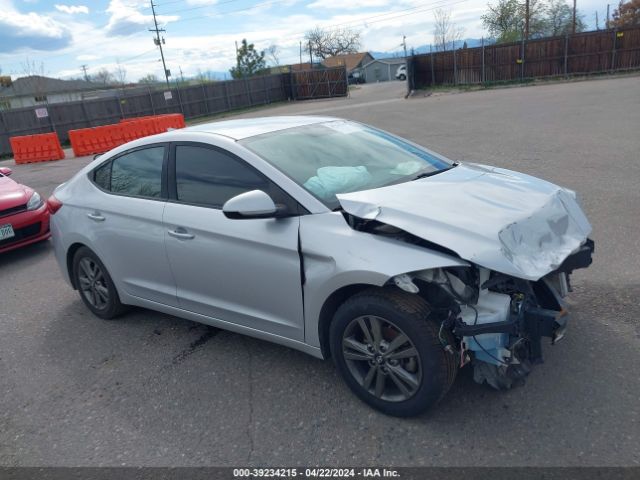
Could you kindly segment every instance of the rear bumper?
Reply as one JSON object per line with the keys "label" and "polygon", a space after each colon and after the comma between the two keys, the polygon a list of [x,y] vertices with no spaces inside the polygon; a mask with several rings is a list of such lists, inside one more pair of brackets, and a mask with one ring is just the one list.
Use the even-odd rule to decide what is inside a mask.
{"label": "rear bumper", "polygon": [[0,218],[0,225],[10,224],[12,226],[16,236],[10,239],[0,241],[0,253],[4,253],[24,246],[48,239],[51,235],[50,230],[50,216],[46,202],[39,208],[32,211],[28,211],[5,217]]}

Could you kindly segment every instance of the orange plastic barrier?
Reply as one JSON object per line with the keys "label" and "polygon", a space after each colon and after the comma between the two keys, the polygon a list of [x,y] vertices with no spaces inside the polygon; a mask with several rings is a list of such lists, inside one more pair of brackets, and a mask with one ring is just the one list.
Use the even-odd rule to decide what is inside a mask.
{"label": "orange plastic barrier", "polygon": [[20,164],[49,161],[64,159],[65,155],[61,147],[58,137],[56,133],[48,133],[46,134],[40,134],[24,136],[11,137],[10,142],[16,164]]}
{"label": "orange plastic barrier", "polygon": [[69,137],[75,156],[91,155],[106,152],[118,146],[133,140],[160,133],[173,129],[184,128],[185,123],[183,114],[168,114],[145,117],[138,117],[122,120],[117,124],[69,131]]}

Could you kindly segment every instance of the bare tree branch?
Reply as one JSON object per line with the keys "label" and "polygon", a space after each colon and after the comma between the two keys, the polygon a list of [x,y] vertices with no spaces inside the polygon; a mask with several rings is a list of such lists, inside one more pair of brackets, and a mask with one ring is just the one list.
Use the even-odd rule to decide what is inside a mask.
{"label": "bare tree branch", "polygon": [[314,55],[322,59],[338,55],[359,52],[361,45],[360,32],[347,28],[325,30],[320,27],[316,27],[305,34],[305,38],[307,45],[311,44],[311,49]]}
{"label": "bare tree branch", "polygon": [[434,13],[435,22],[434,29],[434,42],[436,49],[442,51],[453,48],[455,42],[461,40],[465,30],[455,25],[451,19],[451,11],[446,11],[442,9],[437,9]]}

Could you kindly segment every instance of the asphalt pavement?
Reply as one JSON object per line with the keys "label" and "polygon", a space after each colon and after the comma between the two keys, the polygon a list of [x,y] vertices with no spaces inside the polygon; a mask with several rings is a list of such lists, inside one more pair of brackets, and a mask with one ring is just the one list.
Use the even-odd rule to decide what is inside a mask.
{"label": "asphalt pavement", "polygon": [[[294,103],[242,114],[246,116],[313,113],[355,119],[400,134],[454,159],[501,166],[536,175],[578,191],[595,232],[596,252],[593,266],[574,275],[573,318],[566,338],[556,346],[545,345],[545,363],[536,367],[524,387],[501,393],[474,383],[469,369],[462,370],[453,388],[440,405],[423,416],[410,419],[391,418],[371,410],[348,391],[331,364],[279,346],[138,308],[119,320],[105,321],[93,317],[61,277],[49,242],[0,255],[0,466],[146,466],[279,465],[511,466],[640,465],[640,253],[640,76],[461,93],[419,93],[405,101],[401,82],[361,86],[347,98]],[[0,164],[14,168],[14,178],[33,187],[46,196],[91,159],[71,158],[56,162],[14,166],[10,160]]]}

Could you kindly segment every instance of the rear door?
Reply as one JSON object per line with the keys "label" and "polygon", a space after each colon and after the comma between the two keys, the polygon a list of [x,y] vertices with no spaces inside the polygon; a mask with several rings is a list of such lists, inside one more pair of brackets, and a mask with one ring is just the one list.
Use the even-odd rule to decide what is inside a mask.
{"label": "rear door", "polygon": [[297,203],[265,177],[241,159],[222,149],[198,143],[182,143],[173,145],[169,165],[169,199],[164,214],[167,255],[176,280],[179,303],[182,309],[247,327],[297,340],[304,340],[304,332],[300,261],[298,253],[298,216],[274,219],[229,219],[221,212],[222,205],[235,195],[257,189],[265,191],[278,203],[285,203],[293,214],[298,212]]}
{"label": "rear door", "polygon": [[166,163],[168,158],[168,144],[156,144],[128,151],[102,164],[92,172],[91,179],[100,191],[88,197],[82,207],[83,217],[93,238],[92,245],[114,279],[128,294],[167,305],[177,306],[176,287],[167,261],[164,243],[165,231],[162,220],[167,198]]}

